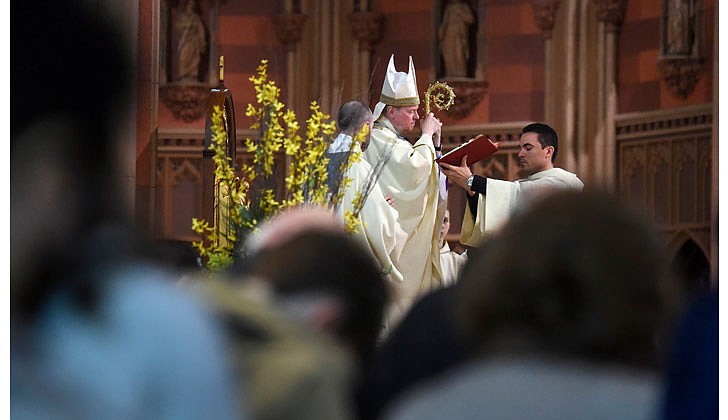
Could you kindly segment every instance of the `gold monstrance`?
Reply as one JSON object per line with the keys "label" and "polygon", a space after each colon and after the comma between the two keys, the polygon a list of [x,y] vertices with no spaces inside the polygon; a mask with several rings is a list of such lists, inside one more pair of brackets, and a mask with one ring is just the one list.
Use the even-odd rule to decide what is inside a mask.
{"label": "gold monstrance", "polygon": [[430,107],[431,103],[439,110],[446,110],[454,104],[454,100],[456,96],[452,88],[447,83],[436,81],[429,86],[425,94],[425,115],[430,113]]}

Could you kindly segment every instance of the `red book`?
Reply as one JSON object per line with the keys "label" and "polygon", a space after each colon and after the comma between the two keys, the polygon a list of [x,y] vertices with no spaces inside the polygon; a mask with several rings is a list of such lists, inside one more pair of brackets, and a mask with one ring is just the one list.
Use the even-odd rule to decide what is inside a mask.
{"label": "red book", "polygon": [[487,137],[482,134],[478,134],[477,136],[457,147],[451,150],[436,160],[437,164],[442,162],[456,166],[460,166],[463,156],[468,155],[467,163],[469,166],[476,163],[494,154],[498,149],[498,145],[494,143]]}

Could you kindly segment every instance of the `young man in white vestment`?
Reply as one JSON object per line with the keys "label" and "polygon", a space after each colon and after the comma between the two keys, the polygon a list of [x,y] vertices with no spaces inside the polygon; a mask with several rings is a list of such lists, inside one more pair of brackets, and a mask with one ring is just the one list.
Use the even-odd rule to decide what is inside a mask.
{"label": "young man in white vestment", "polygon": [[[370,138],[370,143],[364,154],[364,159],[373,167],[383,166],[378,182],[383,193],[392,197],[395,207],[399,214],[399,223],[408,236],[401,253],[398,266],[404,278],[393,291],[397,309],[389,313],[388,320],[391,327],[418,297],[441,285],[441,278],[438,241],[440,228],[444,214],[446,193],[441,193],[439,179],[442,175],[434,160],[441,154],[440,136],[442,123],[431,113],[420,119],[418,112],[420,101],[418,94],[414,65],[410,56],[408,73],[396,71],[392,54],[385,76],[380,98],[374,109],[374,125]],[[411,133],[419,120],[421,135],[412,145],[404,136]]]}
{"label": "young man in white vestment", "polygon": [[553,166],[558,150],[558,136],[553,128],[543,123],[532,123],[523,128],[520,138],[518,155],[521,179],[514,181],[507,181],[488,178],[473,174],[467,164],[467,155],[463,159],[459,167],[440,162],[440,167],[450,181],[464,188],[468,193],[469,205],[464,214],[461,232],[461,243],[470,246],[476,246],[505,223],[513,212],[551,191],[564,189],[579,190],[583,189],[583,183],[575,174]]}

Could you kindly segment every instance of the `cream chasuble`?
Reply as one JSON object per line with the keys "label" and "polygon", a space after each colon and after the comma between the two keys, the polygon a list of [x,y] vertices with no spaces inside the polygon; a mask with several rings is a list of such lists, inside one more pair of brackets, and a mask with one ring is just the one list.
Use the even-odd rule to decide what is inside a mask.
{"label": "cream chasuble", "polygon": [[[405,243],[407,235],[401,228],[398,221],[398,213],[387,201],[379,186],[375,184],[369,193],[358,217],[359,224],[357,233],[352,236],[369,249],[380,265],[387,278],[398,283],[404,280],[397,264],[402,248]],[[342,179],[347,178],[351,180],[345,188],[340,208],[338,212],[343,221],[345,210],[352,211],[354,198],[358,192],[363,190],[365,184],[371,175],[371,166],[364,160],[352,163],[345,173]]]}
{"label": "cream chasuble", "polygon": [[404,314],[418,297],[441,285],[441,274],[438,244],[439,232],[444,216],[446,202],[440,198],[438,185],[439,169],[434,161],[435,157],[434,145],[430,136],[423,135],[413,146],[407,141],[398,137],[395,130],[386,118],[379,119],[371,133],[369,145],[364,154],[364,158],[371,166],[376,167],[380,156],[390,155],[381,172],[378,183],[383,193],[392,197],[399,216],[399,223],[408,236],[398,262],[398,267],[404,278],[403,282],[395,285],[392,309],[388,317],[390,327]]}
{"label": "cream chasuble", "polygon": [[486,195],[479,194],[477,212],[475,220],[466,205],[461,231],[461,243],[470,246],[476,246],[505,223],[513,212],[532,201],[555,189],[567,189],[582,190],[583,182],[574,174],[560,168],[552,168],[532,175],[527,178],[515,181],[506,181],[487,178]]}

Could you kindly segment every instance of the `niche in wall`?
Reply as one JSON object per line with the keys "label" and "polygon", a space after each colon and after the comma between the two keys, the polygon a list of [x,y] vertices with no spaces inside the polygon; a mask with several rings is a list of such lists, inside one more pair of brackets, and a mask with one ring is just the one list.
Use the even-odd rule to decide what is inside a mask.
{"label": "niche in wall", "polygon": [[217,0],[162,0],[160,4],[160,60],[159,75],[161,100],[172,112],[176,118],[188,123],[202,118],[207,110],[207,103],[210,89],[217,85],[217,16],[218,4]]}

